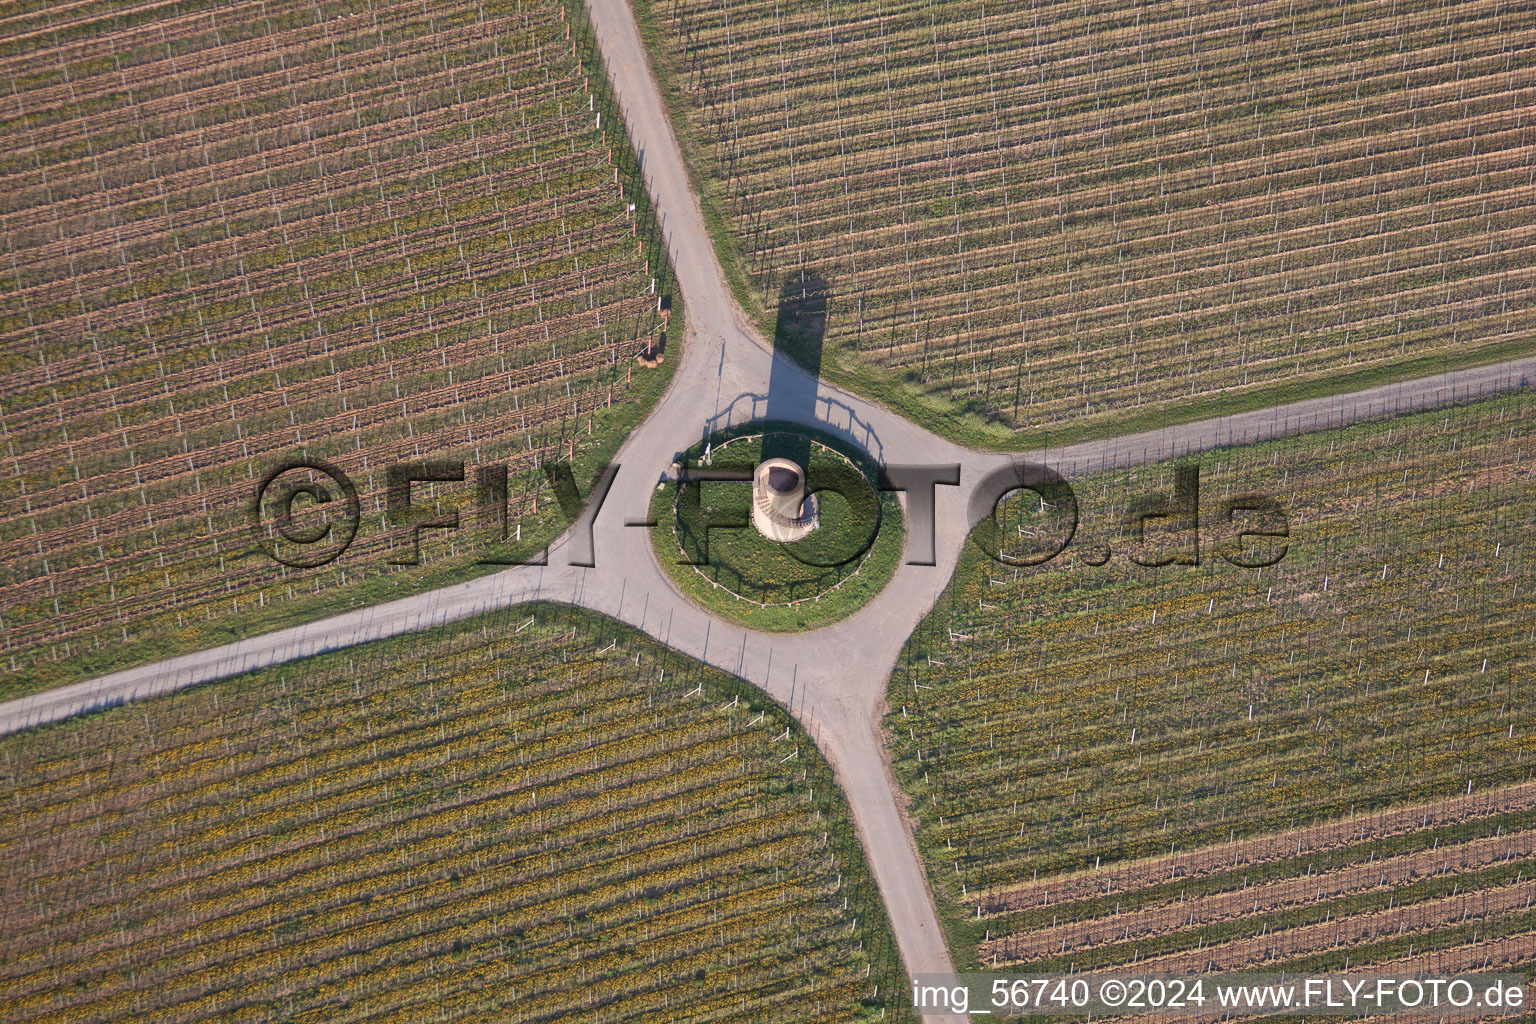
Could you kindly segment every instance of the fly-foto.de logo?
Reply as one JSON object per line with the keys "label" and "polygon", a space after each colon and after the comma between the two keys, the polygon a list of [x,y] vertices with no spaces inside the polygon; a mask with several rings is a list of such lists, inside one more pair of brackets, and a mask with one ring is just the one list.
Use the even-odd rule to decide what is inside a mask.
{"label": "fly-foto.de logo", "polygon": [[1174,467],[1171,492],[1128,495],[1118,515],[1118,539],[1082,542],[1078,538],[1081,507],[1073,487],[1054,470],[1038,464],[1024,463],[996,471],[982,480],[971,500],[972,540],[994,560],[1010,566],[1040,566],[1069,554],[1091,566],[1103,566],[1117,553],[1139,566],[1199,565],[1205,557],[1217,557],[1240,568],[1263,568],[1277,563],[1289,552],[1289,520],[1284,508],[1275,499],[1260,493],[1229,494],[1202,505],[1199,466],[1187,464]]}
{"label": "fly-foto.de logo", "polygon": [[[548,554],[544,550],[530,557],[518,552],[522,527],[511,522],[509,477],[506,465],[477,466],[469,473],[461,460],[399,462],[386,468],[385,508],[398,536],[389,564],[418,565],[421,561],[421,543],[425,533],[472,531],[479,564],[502,565],[543,564]],[[259,549],[276,561],[291,568],[316,568],[334,562],[345,553],[359,534],[363,509],[357,486],[346,472],[329,462],[315,459],[291,459],[276,465],[259,480],[247,509],[247,519]],[[578,522],[585,501],[591,501],[594,512],[602,506],[618,466],[601,468],[585,499],[580,494],[570,464],[550,462],[540,467],[568,524]],[[441,513],[424,509],[417,485],[469,488],[468,516],[457,508]],[[589,542],[591,520],[586,518]]]}
{"label": "fly-foto.de logo", "polygon": [[[1041,566],[1071,555],[1073,564],[1103,565],[1117,554],[1140,566],[1197,565],[1206,557],[1217,557],[1237,567],[1258,568],[1276,564],[1288,553],[1289,522],[1282,505],[1262,493],[1230,495],[1202,504],[1198,465],[1175,466],[1170,490],[1127,498],[1118,516],[1118,539],[1085,543],[1078,538],[1082,505],[1069,481],[1047,466],[1022,461],[991,472],[976,484],[966,510],[971,541],[996,562],[1013,567]],[[548,554],[508,553],[522,532],[511,520],[506,465],[468,467],[460,460],[402,462],[386,469],[385,507],[397,533],[391,564],[417,565],[424,534],[472,531],[479,565],[543,564]],[[316,568],[338,560],[354,542],[361,526],[362,504],[357,486],[344,470],[323,460],[291,460],[275,466],[257,482],[247,516],[258,547],[276,561],[293,568]],[[960,465],[884,465],[874,481],[857,472],[806,473],[805,495],[834,492],[852,500],[861,489],[877,499],[880,491],[903,492],[908,522],[907,565],[935,565],[937,488],[961,486]],[[563,518],[576,533],[572,565],[594,566],[592,532],[620,466],[601,467],[583,496],[568,462],[540,466]],[[707,510],[702,494],[714,488],[751,487],[752,467],[683,468],[671,475],[681,501]],[[418,486],[459,488],[468,512],[430,513],[419,500]],[[848,551],[836,553],[834,565],[862,558],[877,531],[875,522]],[[880,501],[849,500],[843,504],[854,514],[879,514]],[[705,531],[744,528],[740,520],[710,521],[706,513],[701,525]],[[625,526],[654,527],[641,508]]]}

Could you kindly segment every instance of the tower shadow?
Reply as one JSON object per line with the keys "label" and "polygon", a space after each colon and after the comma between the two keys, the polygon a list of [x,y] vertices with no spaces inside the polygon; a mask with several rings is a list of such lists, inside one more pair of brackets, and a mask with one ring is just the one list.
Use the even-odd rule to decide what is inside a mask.
{"label": "tower shadow", "polygon": [[[777,357],[772,363],[764,413],[768,419],[808,424],[816,422],[816,392],[822,361],[827,309],[831,293],[829,283],[814,270],[803,269],[790,274],[781,285],[774,335],[774,352]],[[809,465],[810,439],[779,434],[764,440],[762,458],[788,458],[803,467]],[[796,366],[805,371],[804,375],[795,371]]]}

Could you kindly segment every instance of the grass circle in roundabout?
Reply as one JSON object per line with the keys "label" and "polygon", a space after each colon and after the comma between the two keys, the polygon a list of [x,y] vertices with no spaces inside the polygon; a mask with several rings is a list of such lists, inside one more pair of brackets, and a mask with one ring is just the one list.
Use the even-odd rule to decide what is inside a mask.
{"label": "grass circle in roundabout", "polygon": [[[758,422],[718,432],[686,451],[652,499],[653,541],[659,564],[683,594],[718,616],[763,632],[794,632],[811,630],[846,617],[871,600],[889,581],[902,555],[905,527],[895,491],[880,490],[881,470],[868,455],[830,435],[787,424]],[[693,473],[751,475],[759,463],[773,457],[787,457],[806,470],[806,485],[813,493],[819,525],[802,539],[783,544],[763,536],[752,525],[753,486],[750,480],[688,480]]]}

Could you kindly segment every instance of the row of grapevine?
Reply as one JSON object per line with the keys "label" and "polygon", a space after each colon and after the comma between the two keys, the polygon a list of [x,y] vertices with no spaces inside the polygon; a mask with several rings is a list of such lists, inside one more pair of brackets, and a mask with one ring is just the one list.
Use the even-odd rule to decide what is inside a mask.
{"label": "row of grapevine", "polygon": [[[529,557],[565,525],[541,466],[571,461],[581,489],[664,388],[670,368],[646,369],[634,360],[665,345],[675,287],[629,144],[611,114],[591,39],[556,2],[357,11],[348,5],[270,4],[246,23],[179,8],[124,20],[107,11],[54,34],[44,46],[0,57],[18,83],[9,124],[26,143],[0,156],[0,220],[10,258],[0,317],[3,459],[0,471],[1,664],[13,693],[317,615],[341,587],[377,598],[443,582],[487,553],[471,526],[473,466],[505,466],[507,542],[493,557]],[[341,560],[313,571],[282,565],[254,550],[274,529],[252,532],[246,510],[264,474],[292,459],[329,461],[355,481],[361,502],[356,541]],[[462,459],[467,483],[417,485],[417,517],[388,516],[384,491],[391,465]],[[411,523],[458,512],[464,533],[428,533],[423,566],[400,566]]]}
{"label": "row of grapevine", "polygon": [[827,336],[864,385],[903,399],[932,428],[1005,445],[1021,430],[1106,429],[1116,421],[1163,411],[1187,416],[1204,396],[1317,388],[1528,348],[1532,161],[1529,80],[1519,72],[1520,40],[1532,30],[1531,12],[1499,0],[1454,6],[1271,2],[1207,7],[1056,3],[1023,7],[979,1],[799,5],[763,0],[670,0],[643,5],[698,141],[755,293],[743,299],[766,317],[783,278],[810,267],[830,283]]}
{"label": "row of grapevine", "polygon": [[[1140,547],[1144,563],[1198,549],[1199,564],[1135,564],[1126,513],[1176,488],[1172,462],[1114,469],[1074,482],[1081,520],[1070,544],[1054,561],[1034,568],[1007,568],[970,544],[948,592],[908,643],[890,686],[886,724],[931,874],[968,942],[1016,943],[1022,957],[1047,905],[1081,898],[1093,885],[1131,890],[1190,872],[1184,857],[1202,858],[1230,882],[1266,863],[1298,863],[1275,837],[1371,815],[1402,817],[1373,841],[1413,834],[1419,820],[1390,809],[1421,801],[1465,799],[1471,815],[1485,798],[1517,819],[1496,824],[1506,836],[1527,831],[1536,749],[1536,707],[1530,700],[1534,576],[1524,541],[1536,512],[1531,394],[1523,392],[1458,407],[1210,452],[1199,460],[1198,529],[1150,526]],[[1287,519],[1284,556],[1272,565],[1243,569],[1222,558],[1223,500],[1256,493],[1275,500]],[[1491,841],[1477,870],[1505,886],[1505,843]],[[1060,511],[1048,509],[1018,529],[1061,532]],[[1339,913],[1322,899],[1316,913]]]}
{"label": "row of grapevine", "polygon": [[904,984],[879,902],[830,771],[786,712],[743,684],[671,652],[618,624],[566,608],[526,605],[440,629],[409,642],[389,641],[260,672],[11,737],[0,746],[6,800],[0,823],[3,1007],[7,1021],[200,1020],[278,1013],[292,1019],[552,1020],[578,1014],[605,1022],[675,1014],[706,1021],[862,1020],[868,1007],[899,1007]]}

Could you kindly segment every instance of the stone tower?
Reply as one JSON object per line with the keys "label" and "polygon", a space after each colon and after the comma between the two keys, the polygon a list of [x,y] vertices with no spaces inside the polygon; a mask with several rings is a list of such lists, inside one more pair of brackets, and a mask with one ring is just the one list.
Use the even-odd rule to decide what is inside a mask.
{"label": "stone tower", "polygon": [[759,464],[753,475],[753,498],[752,517],[754,527],[766,538],[781,542],[800,540],[817,527],[818,519],[815,497],[806,495],[804,470],[792,460],[774,457]]}

